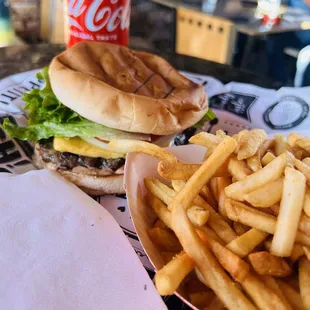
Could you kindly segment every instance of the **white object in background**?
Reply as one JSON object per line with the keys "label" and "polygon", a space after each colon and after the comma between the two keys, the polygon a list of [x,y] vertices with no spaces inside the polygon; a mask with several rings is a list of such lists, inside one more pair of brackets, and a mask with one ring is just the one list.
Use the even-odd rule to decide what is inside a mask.
{"label": "white object in background", "polygon": [[310,45],[301,50],[298,55],[297,60],[297,68],[294,82],[294,86],[297,87],[301,87],[304,75],[305,72],[307,67],[310,63]]}
{"label": "white object in background", "polygon": [[260,18],[264,16],[268,16],[270,19],[274,19],[278,17],[280,10],[281,4],[281,0],[258,0],[258,4],[256,14],[258,18]]}
{"label": "white object in background", "polygon": [[80,310],[102,309],[117,310],[121,309],[134,310],[154,309],[159,310],[167,309],[130,244],[117,223],[105,209],[88,196],[54,172],[43,170],[26,173],[22,175],[0,174],[1,202],[0,231],[0,300],[1,310],[24,310],[28,309],[43,310],[69,309]]}

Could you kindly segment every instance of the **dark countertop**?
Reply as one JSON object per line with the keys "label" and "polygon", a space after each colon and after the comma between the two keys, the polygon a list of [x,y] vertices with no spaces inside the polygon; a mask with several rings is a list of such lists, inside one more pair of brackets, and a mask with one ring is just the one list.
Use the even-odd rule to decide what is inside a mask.
{"label": "dark countertop", "polygon": [[[268,88],[279,88],[278,84],[272,82],[265,77],[260,77],[247,71],[234,68],[230,66],[186,56],[168,52],[152,51],[165,58],[175,67],[180,70],[198,73],[212,76],[225,83],[232,81],[249,83]],[[42,67],[49,64],[53,57],[65,49],[63,45],[43,44],[39,45],[23,45],[4,48],[0,48],[0,79],[9,75]]]}

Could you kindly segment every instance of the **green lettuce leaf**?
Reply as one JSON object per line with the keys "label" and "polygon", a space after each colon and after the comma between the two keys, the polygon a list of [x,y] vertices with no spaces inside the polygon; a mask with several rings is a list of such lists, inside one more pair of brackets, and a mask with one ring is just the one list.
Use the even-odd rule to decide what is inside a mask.
{"label": "green lettuce leaf", "polygon": [[210,108],[208,111],[199,122],[194,125],[194,127],[198,129],[202,129],[203,128],[205,123],[211,121],[216,118],[216,116],[212,110]]}

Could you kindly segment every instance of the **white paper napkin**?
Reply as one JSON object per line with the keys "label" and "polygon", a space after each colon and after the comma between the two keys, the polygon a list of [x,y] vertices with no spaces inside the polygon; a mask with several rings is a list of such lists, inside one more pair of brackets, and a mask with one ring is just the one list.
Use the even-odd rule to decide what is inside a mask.
{"label": "white paper napkin", "polygon": [[44,170],[29,172],[22,175],[0,174],[1,201],[0,208],[0,306],[1,310],[51,310],[122,309],[167,309],[153,284],[128,241],[119,226],[110,214],[101,206],[85,194],[53,172]]}

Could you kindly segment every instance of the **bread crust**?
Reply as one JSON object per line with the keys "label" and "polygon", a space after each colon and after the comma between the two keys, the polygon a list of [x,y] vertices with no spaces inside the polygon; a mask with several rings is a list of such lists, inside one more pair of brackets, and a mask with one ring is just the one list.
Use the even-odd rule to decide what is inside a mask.
{"label": "bread crust", "polygon": [[49,72],[52,89],[57,97],[62,103],[86,118],[100,124],[125,131],[159,135],[175,134],[182,131],[198,122],[208,110],[208,100],[203,87],[194,83],[176,71],[170,64],[160,57],[148,53],[133,51],[127,48],[106,43],[90,42],[82,42],[67,50],[54,58],[50,65]]}

